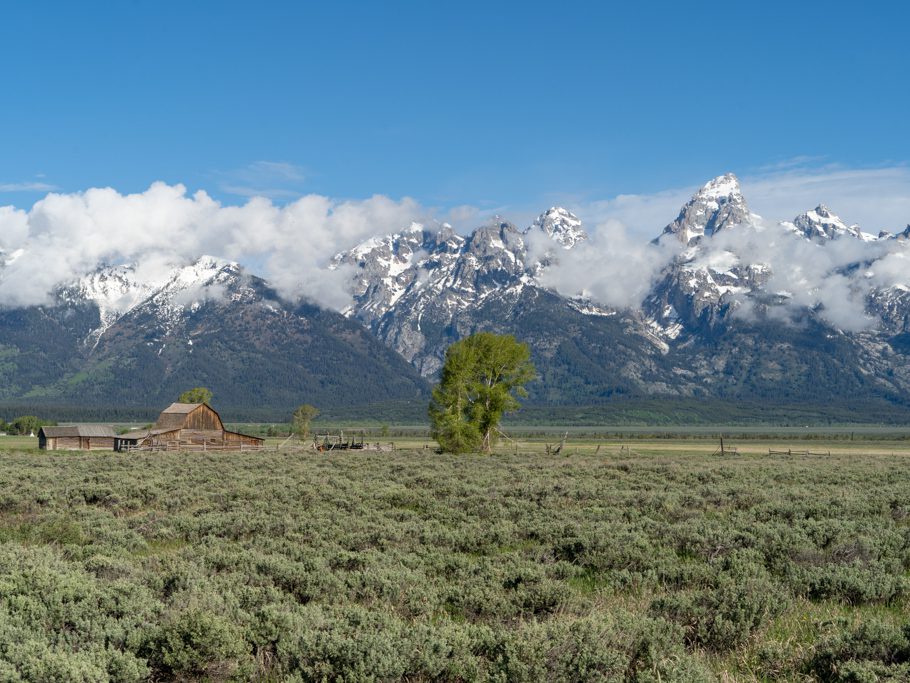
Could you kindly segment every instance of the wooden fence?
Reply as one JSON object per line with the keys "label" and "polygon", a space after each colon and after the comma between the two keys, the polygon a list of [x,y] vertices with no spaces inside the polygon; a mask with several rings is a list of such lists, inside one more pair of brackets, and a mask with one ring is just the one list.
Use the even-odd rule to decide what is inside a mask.
{"label": "wooden fence", "polygon": [[774,450],[769,448],[769,455],[786,455],[790,456],[794,455],[803,456],[831,456],[830,451],[824,452],[814,452],[807,450],[801,450],[795,451],[791,449],[785,450]]}
{"label": "wooden fence", "polygon": [[177,451],[184,452],[255,452],[265,450],[264,444],[257,445],[240,443],[212,444],[201,444],[183,443],[176,441],[167,441],[169,442],[139,446],[125,446],[120,449],[124,452],[163,452],[168,451],[173,452]]}

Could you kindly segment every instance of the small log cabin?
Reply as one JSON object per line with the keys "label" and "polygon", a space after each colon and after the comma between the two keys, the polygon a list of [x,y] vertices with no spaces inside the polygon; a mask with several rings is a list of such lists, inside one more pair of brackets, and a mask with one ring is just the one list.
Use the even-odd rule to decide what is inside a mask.
{"label": "small log cabin", "polygon": [[40,449],[49,450],[113,450],[116,436],[111,426],[95,425],[70,425],[68,426],[45,426],[40,428],[38,435]]}
{"label": "small log cabin", "polygon": [[260,449],[265,441],[261,438],[226,430],[218,413],[206,403],[173,403],[161,413],[157,421],[150,429],[130,432],[115,437],[113,448],[118,451],[134,449],[165,450],[231,450]]}

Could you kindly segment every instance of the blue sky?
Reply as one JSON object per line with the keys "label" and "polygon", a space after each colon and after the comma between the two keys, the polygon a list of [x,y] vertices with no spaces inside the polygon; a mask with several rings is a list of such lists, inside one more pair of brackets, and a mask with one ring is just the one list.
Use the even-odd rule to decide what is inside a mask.
{"label": "blue sky", "polygon": [[242,203],[251,194],[265,194],[280,203],[311,192],[335,198],[413,197],[425,206],[515,210],[686,188],[729,170],[756,179],[780,173],[904,168],[910,159],[910,61],[905,41],[910,12],[903,3],[764,2],[760,3],[430,2],[134,2],[6,2],[0,16],[0,202],[26,208],[50,190],[70,192],[109,185],[121,192],[140,192],[157,180],[203,190],[225,203]]}

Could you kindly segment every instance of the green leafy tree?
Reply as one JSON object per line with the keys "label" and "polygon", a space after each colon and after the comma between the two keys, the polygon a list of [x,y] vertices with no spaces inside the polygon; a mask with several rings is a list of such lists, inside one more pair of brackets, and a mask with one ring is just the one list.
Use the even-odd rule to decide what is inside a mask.
{"label": "green leafy tree", "polygon": [[27,435],[33,433],[37,433],[40,427],[55,424],[54,422],[40,419],[36,416],[27,415],[18,417],[8,424],[8,433],[15,435]]}
{"label": "green leafy tree", "polygon": [[527,345],[519,342],[512,336],[481,332],[465,338],[451,345],[447,350],[440,382],[434,389],[429,409],[432,435],[444,450],[457,453],[479,450],[489,453],[497,440],[499,423],[503,415],[520,407],[519,398],[527,395],[524,386],[536,376]]}
{"label": "green leafy tree", "polygon": [[195,387],[180,394],[178,398],[178,402],[183,403],[211,403],[213,394],[208,388],[202,387]]}
{"label": "green leafy tree", "polygon": [[306,439],[309,433],[310,422],[317,417],[320,411],[315,407],[309,404],[303,404],[294,411],[292,423],[292,431],[301,439]]}

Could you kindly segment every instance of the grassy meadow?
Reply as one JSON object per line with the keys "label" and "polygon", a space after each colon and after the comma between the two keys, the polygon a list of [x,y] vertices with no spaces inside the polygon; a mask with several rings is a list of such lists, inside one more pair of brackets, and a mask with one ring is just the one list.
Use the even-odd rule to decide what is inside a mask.
{"label": "grassy meadow", "polygon": [[[570,436],[559,455],[546,455],[545,444],[558,445],[562,436],[544,435],[503,442],[495,456],[440,456],[418,435],[367,439],[397,443],[395,453],[351,452],[316,454],[296,447],[245,454],[182,454],[46,453],[4,440],[0,454],[0,681],[56,681],[872,681],[910,681],[910,442],[899,436],[848,440],[841,435],[808,440],[753,437],[728,443],[738,455],[712,455],[718,444],[713,437],[670,438]],[[768,455],[787,447],[826,455]]]}

